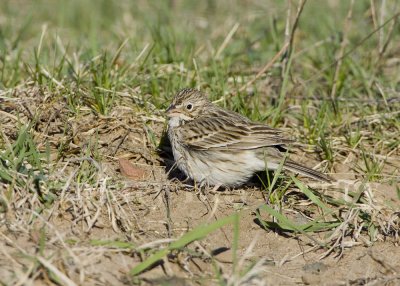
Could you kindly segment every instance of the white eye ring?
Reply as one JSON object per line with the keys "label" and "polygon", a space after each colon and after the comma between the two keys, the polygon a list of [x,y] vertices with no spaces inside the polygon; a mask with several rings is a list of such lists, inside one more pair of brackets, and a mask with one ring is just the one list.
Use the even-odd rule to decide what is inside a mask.
{"label": "white eye ring", "polygon": [[189,102],[186,106],[186,109],[190,111],[191,110],[193,109],[193,105],[190,103]]}

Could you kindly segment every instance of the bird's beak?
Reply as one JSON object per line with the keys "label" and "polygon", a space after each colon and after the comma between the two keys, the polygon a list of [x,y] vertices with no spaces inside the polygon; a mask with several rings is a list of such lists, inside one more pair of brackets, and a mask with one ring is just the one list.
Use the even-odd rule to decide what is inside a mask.
{"label": "bird's beak", "polygon": [[174,117],[178,116],[178,112],[177,114],[176,110],[177,112],[176,107],[174,104],[172,104],[166,109],[166,113],[168,117]]}
{"label": "bird's beak", "polygon": [[174,109],[175,109],[175,105],[171,104],[166,110],[166,113],[168,113]]}

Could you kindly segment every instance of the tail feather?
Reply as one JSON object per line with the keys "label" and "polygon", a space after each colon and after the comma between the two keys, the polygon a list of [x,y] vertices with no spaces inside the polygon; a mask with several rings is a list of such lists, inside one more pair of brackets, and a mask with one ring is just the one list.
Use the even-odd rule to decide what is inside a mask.
{"label": "tail feather", "polygon": [[294,162],[289,160],[286,160],[283,167],[285,169],[311,178],[329,183],[333,181],[331,177],[320,172]]}

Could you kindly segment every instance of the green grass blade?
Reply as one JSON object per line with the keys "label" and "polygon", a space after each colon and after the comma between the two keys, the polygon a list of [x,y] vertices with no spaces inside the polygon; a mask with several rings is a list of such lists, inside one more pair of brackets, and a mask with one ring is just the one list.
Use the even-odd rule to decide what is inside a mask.
{"label": "green grass blade", "polygon": [[[302,232],[302,231],[296,224],[291,222],[288,218],[274,209],[267,205],[263,205],[259,207],[259,210],[264,210],[272,216],[276,218],[279,222],[274,225],[276,225],[283,230],[287,230],[291,231]],[[267,227],[273,225],[268,223],[263,221],[263,222],[268,224],[266,224]],[[262,217],[258,217],[260,221],[262,221]],[[256,215],[259,215],[258,211]]]}
{"label": "green grass blade", "polygon": [[221,219],[211,224],[205,225],[201,225],[192,230],[185,234],[178,240],[172,243],[168,247],[157,252],[148,258],[144,261],[133,268],[129,273],[134,276],[139,274],[143,271],[162,258],[167,255],[169,251],[182,248],[183,247],[194,241],[202,239],[210,233],[226,225],[232,223],[236,223],[238,214],[236,212],[234,215],[227,217]]}
{"label": "green grass blade", "polygon": [[300,233],[304,235],[317,244],[323,247],[325,247],[323,243],[318,241],[314,238],[307,234],[303,227],[298,225],[290,220],[285,216],[267,205],[263,205],[259,207],[259,210],[264,210],[274,217],[278,220],[278,223],[271,223],[263,221],[259,213],[257,211],[257,216],[260,221],[263,225],[264,227],[271,228],[272,225],[278,226],[280,229],[292,231]]}
{"label": "green grass blade", "polygon": [[297,179],[295,177],[291,176],[292,179],[298,188],[315,204],[319,207],[325,212],[332,212],[332,210],[321,201],[310,189]]}
{"label": "green grass blade", "polygon": [[233,225],[234,227],[233,237],[232,254],[232,260],[233,262],[232,273],[235,273],[235,271],[237,263],[237,253],[239,237],[239,216],[237,215],[235,216],[234,217]]}

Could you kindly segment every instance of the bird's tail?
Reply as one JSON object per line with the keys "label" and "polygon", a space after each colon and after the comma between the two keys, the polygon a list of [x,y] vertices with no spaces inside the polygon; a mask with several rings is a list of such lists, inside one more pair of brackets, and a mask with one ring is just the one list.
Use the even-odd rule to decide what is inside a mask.
{"label": "bird's tail", "polygon": [[318,180],[330,183],[331,181],[332,183],[333,179],[327,175],[324,174],[320,172],[299,164],[290,160],[286,160],[284,163],[283,168],[290,171]]}

